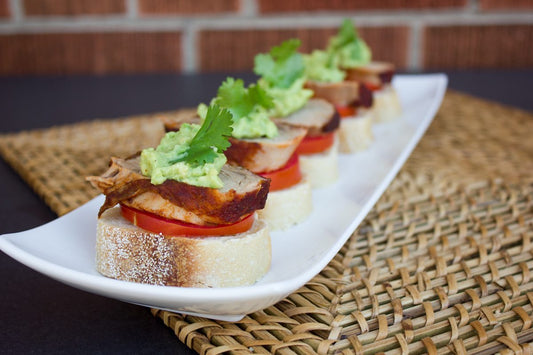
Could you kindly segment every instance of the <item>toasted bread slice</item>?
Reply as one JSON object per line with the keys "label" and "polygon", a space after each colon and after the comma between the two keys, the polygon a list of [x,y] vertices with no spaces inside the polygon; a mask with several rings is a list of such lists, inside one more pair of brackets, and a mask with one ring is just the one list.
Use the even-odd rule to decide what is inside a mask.
{"label": "toasted bread slice", "polygon": [[313,207],[311,186],[308,181],[302,180],[297,184],[285,189],[269,192],[265,208],[257,212],[261,219],[266,222],[270,230],[284,230],[292,226],[300,223],[306,219],[312,211]]}
{"label": "toasted bread slice", "polygon": [[98,221],[96,247],[96,265],[97,271],[108,277],[126,281],[158,285],[190,287],[228,287],[249,285],[254,283],[269,271],[271,260],[271,244],[269,232],[265,222],[257,219],[252,227],[248,232],[230,236],[218,237],[171,237],[146,231],[132,224],[122,217],[119,206],[104,212]]}
{"label": "toasted bread slice", "polygon": [[339,151],[343,153],[352,153],[364,150],[373,142],[374,138],[372,130],[372,126],[374,119],[374,110],[360,109],[355,116],[344,117],[341,121],[339,132]]}

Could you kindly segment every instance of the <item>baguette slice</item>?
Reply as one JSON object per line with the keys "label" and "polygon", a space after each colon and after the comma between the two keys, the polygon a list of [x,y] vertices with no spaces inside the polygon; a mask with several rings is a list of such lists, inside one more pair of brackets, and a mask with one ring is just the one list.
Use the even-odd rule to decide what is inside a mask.
{"label": "baguette slice", "polygon": [[312,188],[320,188],[334,183],[339,178],[338,163],[338,137],[335,137],[335,141],[332,147],[322,153],[310,154],[303,154],[299,156],[301,169],[303,177],[310,182]]}
{"label": "baguette slice", "polygon": [[374,122],[385,122],[390,121],[401,115],[402,110],[399,98],[395,89],[389,84],[383,86],[380,90],[374,92],[374,101],[373,105],[374,117]]}
{"label": "baguette slice", "polygon": [[373,110],[359,109],[357,115],[343,118],[341,120],[339,132],[339,151],[343,153],[352,153],[364,150],[373,142],[374,138],[372,130],[372,126],[374,114]]}
{"label": "baguette slice", "polygon": [[312,192],[310,182],[303,180],[297,184],[285,189],[269,192],[266,203],[265,208],[257,211],[258,215],[267,223],[270,230],[284,230],[305,220],[312,211]]}
{"label": "baguette slice", "polygon": [[122,217],[119,206],[105,211],[98,220],[96,247],[96,267],[98,272],[108,277],[126,281],[157,285],[188,287],[229,287],[249,285],[254,283],[266,274],[270,267],[271,259],[271,244],[269,232],[265,222],[257,219],[251,229],[247,232],[231,236],[219,237],[171,237],[149,232],[135,226]]}

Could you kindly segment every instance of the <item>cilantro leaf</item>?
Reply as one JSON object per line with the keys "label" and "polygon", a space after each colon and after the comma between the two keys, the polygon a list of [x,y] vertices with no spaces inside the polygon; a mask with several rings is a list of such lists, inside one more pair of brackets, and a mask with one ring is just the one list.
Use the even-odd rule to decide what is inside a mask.
{"label": "cilantro leaf", "polygon": [[204,122],[191,141],[187,150],[181,157],[170,162],[171,165],[181,161],[185,161],[194,164],[199,164],[210,163],[214,161],[218,154],[226,150],[230,145],[228,139],[231,135],[232,131],[232,115],[228,110],[221,108],[217,104],[209,106]]}
{"label": "cilantro leaf", "polygon": [[227,78],[218,89],[217,97],[215,100],[216,104],[226,108],[233,114],[233,121],[237,120],[242,117],[248,116],[254,109],[256,105],[261,106],[267,109],[273,107],[273,102],[271,97],[267,94],[265,90],[254,84],[250,85],[247,89],[244,86],[243,80],[239,79]]}
{"label": "cilantro leaf", "polygon": [[288,88],[299,78],[303,76],[305,69],[303,57],[297,50],[301,43],[299,39],[290,39],[277,46],[273,47],[269,54],[258,54],[254,59],[254,72],[258,75],[262,76],[270,85],[280,88]]}
{"label": "cilantro leaf", "polygon": [[337,35],[332,37],[331,41],[330,46],[332,50],[337,50],[349,44],[358,40],[359,36],[353,24],[349,19],[345,19],[342,24]]}

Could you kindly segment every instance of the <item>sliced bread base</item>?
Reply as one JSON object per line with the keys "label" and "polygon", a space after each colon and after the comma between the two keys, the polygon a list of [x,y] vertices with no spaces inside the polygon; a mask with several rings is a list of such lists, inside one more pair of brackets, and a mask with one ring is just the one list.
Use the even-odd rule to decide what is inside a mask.
{"label": "sliced bread base", "polygon": [[324,152],[315,154],[305,154],[299,155],[300,167],[304,178],[310,182],[312,188],[320,188],[334,183],[339,178],[338,165],[338,137],[336,137],[333,146]]}
{"label": "sliced bread base", "polygon": [[356,116],[346,117],[342,118],[341,120],[339,132],[339,151],[343,153],[352,153],[364,150],[373,142],[374,138],[372,130],[373,116],[372,110],[360,110]]}
{"label": "sliced bread base", "polygon": [[149,232],[134,225],[122,217],[119,206],[104,212],[97,222],[96,267],[98,272],[108,277],[126,281],[158,285],[190,287],[226,287],[250,285],[254,283],[266,274],[270,267],[271,259],[271,245],[270,236],[266,223],[257,218],[249,232],[231,236],[217,237],[172,237]]}
{"label": "sliced bread base", "polygon": [[308,217],[312,210],[312,194],[310,182],[303,180],[297,184],[285,189],[269,192],[264,209],[256,211],[260,218],[266,222],[270,230],[284,230],[303,221]]}
{"label": "sliced bread base", "polygon": [[401,115],[402,110],[399,98],[395,89],[390,85],[386,85],[380,90],[374,92],[374,101],[372,106],[374,113],[374,122],[386,122],[392,120]]}

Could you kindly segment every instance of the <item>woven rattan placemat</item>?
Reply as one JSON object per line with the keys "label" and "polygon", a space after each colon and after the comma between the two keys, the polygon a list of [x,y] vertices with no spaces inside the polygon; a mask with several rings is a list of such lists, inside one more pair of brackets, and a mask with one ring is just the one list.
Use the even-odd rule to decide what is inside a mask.
{"label": "woven rattan placemat", "polygon": [[[236,323],[216,321],[164,311],[152,310],[185,344],[199,353],[269,353],[292,354],[335,353],[384,353],[393,354],[422,353],[438,354],[445,353],[533,353],[533,279],[530,271],[533,266],[533,138],[533,114],[448,91],[438,115],[402,170],[357,230],[325,269],[306,285],[277,304],[248,316]],[[156,145],[163,129],[152,115],[114,120],[104,120],[0,136],[0,152],[4,158],[46,202],[60,216],[98,194],[84,180],[85,176],[99,173],[105,169],[110,155],[124,156],[144,147]]]}

